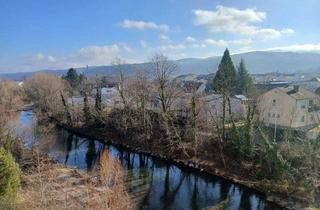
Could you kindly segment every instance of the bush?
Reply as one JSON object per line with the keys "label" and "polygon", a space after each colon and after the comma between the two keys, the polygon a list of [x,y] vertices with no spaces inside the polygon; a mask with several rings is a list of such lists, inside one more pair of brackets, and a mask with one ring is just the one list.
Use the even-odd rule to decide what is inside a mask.
{"label": "bush", "polygon": [[15,162],[11,154],[7,152],[1,147],[0,148],[0,199],[9,200],[14,200],[16,196],[17,191],[20,185],[20,171],[18,166]]}

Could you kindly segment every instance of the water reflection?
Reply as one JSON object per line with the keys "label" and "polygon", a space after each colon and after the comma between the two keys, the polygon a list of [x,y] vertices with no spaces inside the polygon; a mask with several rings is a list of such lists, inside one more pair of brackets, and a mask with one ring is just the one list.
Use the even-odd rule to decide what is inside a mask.
{"label": "water reflection", "polygon": [[41,150],[48,153],[51,157],[69,166],[75,166],[86,171],[95,170],[101,153],[104,149],[108,150],[110,155],[118,158],[123,166],[125,179],[130,194],[134,201],[138,203],[141,209],[161,209],[165,210],[174,209],[195,210],[208,209],[224,202],[226,203],[226,209],[236,210],[241,209],[251,209],[255,210],[272,209],[280,209],[279,207],[267,202],[259,195],[252,191],[216,177],[206,175],[181,168],[164,161],[158,160],[147,155],[135,153],[120,149],[110,145],[105,145],[98,141],[90,140],[74,135],[62,129],[56,129],[43,136],[37,134],[37,141],[41,146]]}

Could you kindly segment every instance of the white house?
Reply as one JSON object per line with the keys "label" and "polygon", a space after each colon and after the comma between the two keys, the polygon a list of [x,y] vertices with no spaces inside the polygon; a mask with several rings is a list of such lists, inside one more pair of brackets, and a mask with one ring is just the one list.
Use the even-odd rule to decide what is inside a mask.
{"label": "white house", "polygon": [[[210,121],[212,117],[218,119],[222,117],[223,109],[223,96],[219,94],[211,94],[201,98],[202,103],[204,107],[203,107],[201,115],[206,118],[207,121]],[[247,98],[243,95],[236,95],[230,99],[231,111],[232,114],[234,119],[238,119],[244,117],[246,113],[247,109],[247,103],[249,99]],[[229,118],[228,104],[226,104],[226,118]]]}
{"label": "white house", "polygon": [[288,127],[296,129],[309,129],[318,125],[319,123],[320,98],[318,95],[299,86],[291,86],[287,87],[283,87],[275,88],[263,94],[258,100],[260,116],[260,121],[264,122],[266,125],[271,126]]}
{"label": "white house", "polygon": [[[120,99],[118,90],[116,89],[118,88],[113,87],[109,88],[110,87],[106,88],[102,88],[101,90],[101,94],[102,104],[106,105],[107,106],[114,106],[118,104],[119,104]],[[92,97],[94,98],[96,94],[97,89],[93,89],[91,93]]]}

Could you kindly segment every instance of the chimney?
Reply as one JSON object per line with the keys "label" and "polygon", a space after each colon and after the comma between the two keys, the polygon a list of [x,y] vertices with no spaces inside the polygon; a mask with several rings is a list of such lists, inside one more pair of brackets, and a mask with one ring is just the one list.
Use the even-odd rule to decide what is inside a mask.
{"label": "chimney", "polygon": [[299,92],[299,85],[295,85],[293,86],[294,88],[294,92]]}

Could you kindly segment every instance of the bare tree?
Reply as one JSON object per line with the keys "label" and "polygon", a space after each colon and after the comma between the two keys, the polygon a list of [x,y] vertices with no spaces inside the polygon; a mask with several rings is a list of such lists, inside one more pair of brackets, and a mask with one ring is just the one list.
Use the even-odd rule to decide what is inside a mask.
{"label": "bare tree", "polygon": [[19,107],[22,104],[21,89],[15,82],[11,81],[0,80],[0,128],[5,124],[7,123],[8,114],[12,112],[15,112]]}
{"label": "bare tree", "polygon": [[142,113],[143,125],[144,129],[146,126],[146,110],[148,106],[148,104],[150,100],[151,94],[150,90],[152,89],[151,83],[146,75],[144,71],[137,71],[137,73],[129,80],[128,85],[128,90],[130,97],[131,101],[133,102],[135,107]]}
{"label": "bare tree", "polygon": [[29,99],[34,102],[37,107],[48,114],[57,113],[62,110],[64,111],[63,103],[61,99],[61,94],[66,94],[66,83],[60,78],[52,74],[44,73],[39,73],[34,75],[30,78],[25,81],[23,86],[26,94]]}
{"label": "bare tree", "polygon": [[15,82],[11,81],[4,80],[0,80],[0,106],[2,110],[1,111],[7,110],[6,111],[14,110],[18,107],[17,106],[21,105],[21,89]]}
{"label": "bare tree", "polygon": [[126,85],[127,79],[124,72],[123,65],[125,65],[125,61],[120,59],[121,58],[116,58],[113,62],[112,64],[116,70],[118,74],[118,82],[117,89],[119,93],[123,106],[126,108],[128,104],[127,105],[126,89]]}
{"label": "bare tree", "polygon": [[197,154],[197,149],[199,144],[197,135],[198,131],[199,123],[198,123],[200,119],[199,118],[200,110],[202,106],[200,99],[200,95],[197,93],[198,87],[199,86],[195,83],[191,84],[191,91],[190,96],[191,94],[190,101],[190,115],[191,113],[190,120],[192,137],[193,143],[195,146],[196,156]]}
{"label": "bare tree", "polygon": [[159,98],[161,105],[162,112],[165,113],[169,112],[171,107],[172,101],[175,95],[175,92],[173,88],[174,86],[172,79],[173,74],[177,71],[177,65],[173,62],[168,60],[168,58],[162,54],[155,54],[151,59],[150,61],[153,72],[154,70],[155,76],[155,81],[157,86]]}
{"label": "bare tree", "polygon": [[171,114],[171,106],[174,100],[178,95],[177,87],[175,83],[172,79],[173,75],[177,70],[177,65],[162,54],[155,54],[150,60],[151,68],[155,75],[155,81],[158,97],[160,104],[161,111],[163,115],[165,127],[168,135],[172,137],[177,140],[181,141],[181,138],[175,126],[174,125],[173,118]]}

